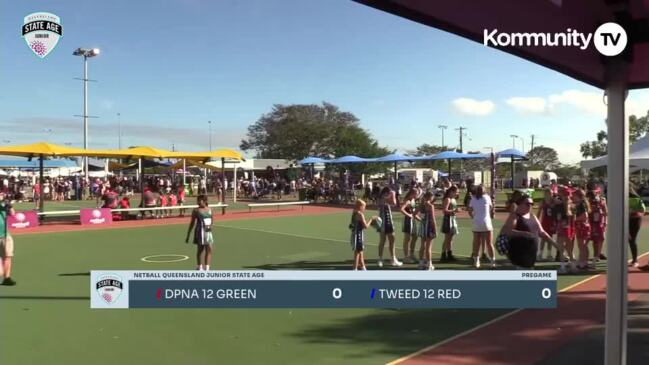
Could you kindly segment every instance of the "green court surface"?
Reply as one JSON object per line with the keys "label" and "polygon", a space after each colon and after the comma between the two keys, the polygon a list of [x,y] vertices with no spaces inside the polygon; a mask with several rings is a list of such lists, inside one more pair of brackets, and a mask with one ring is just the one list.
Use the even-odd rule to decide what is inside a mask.
{"label": "green court surface", "polygon": [[[0,318],[2,329],[0,345],[0,364],[159,364],[382,364],[443,340],[508,312],[508,310],[477,310],[291,309],[188,309],[90,310],[89,305],[89,271],[117,269],[194,269],[194,246],[184,243],[186,225],[166,225],[145,227],[23,235],[15,236],[16,250],[14,277],[18,282],[17,287],[0,287]],[[305,269],[346,270],[350,268],[352,253],[347,241],[349,212],[320,215],[249,219],[217,222],[214,269]],[[456,241],[455,254],[468,256],[470,252],[469,222],[463,219],[460,223],[461,233]],[[148,263],[141,260],[145,256],[165,254],[188,255],[190,260],[171,263]],[[367,252],[369,270],[375,269],[377,234],[369,230]],[[559,286],[564,287],[583,279],[586,275],[560,276]],[[462,256],[462,261],[454,265],[436,264],[437,268],[469,269],[469,259]],[[541,264],[542,269],[557,267],[549,264]],[[406,265],[405,269],[415,269],[414,265]],[[435,249],[442,244],[438,238]]]}

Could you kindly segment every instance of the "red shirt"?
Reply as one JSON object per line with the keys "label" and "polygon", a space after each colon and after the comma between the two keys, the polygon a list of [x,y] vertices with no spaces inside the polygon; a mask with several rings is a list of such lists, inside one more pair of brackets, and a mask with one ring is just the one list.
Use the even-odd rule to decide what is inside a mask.
{"label": "red shirt", "polygon": [[164,195],[160,195],[160,206],[167,206],[167,197]]}
{"label": "red shirt", "polygon": [[177,204],[177,199],[175,195],[174,194],[170,194],[172,195],[169,195],[169,205],[172,206],[176,206]]}
{"label": "red shirt", "polygon": [[34,193],[39,194],[40,194],[41,190],[40,183],[39,185],[38,183],[34,185],[33,188]]}

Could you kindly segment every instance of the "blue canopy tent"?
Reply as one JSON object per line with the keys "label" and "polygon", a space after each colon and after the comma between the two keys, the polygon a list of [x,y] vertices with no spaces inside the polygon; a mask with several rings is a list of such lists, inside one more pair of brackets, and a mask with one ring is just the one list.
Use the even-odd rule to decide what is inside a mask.
{"label": "blue canopy tent", "polygon": [[513,149],[507,149],[496,153],[496,159],[501,158],[510,158],[511,168],[512,190],[516,189],[515,188],[515,184],[514,180],[515,176],[515,167],[514,160],[527,160],[526,156],[521,150]]}
{"label": "blue canopy tent", "polygon": [[383,162],[387,163],[390,162],[394,163],[394,176],[395,184],[398,180],[397,163],[407,161],[409,162],[416,161],[417,157],[413,156],[406,156],[395,153],[394,153],[378,158],[376,158],[374,162]]}
{"label": "blue canopy tent", "polygon": [[311,178],[313,179],[315,167],[315,164],[323,164],[329,161],[323,158],[317,157],[307,157],[297,162],[299,163],[297,164],[304,165],[310,165]]}
{"label": "blue canopy tent", "polygon": [[325,163],[332,164],[341,164],[356,163],[360,163],[373,162],[377,159],[371,158],[363,158],[356,156],[351,155],[349,156],[345,156],[331,160],[327,161],[325,161]]}
{"label": "blue canopy tent", "polygon": [[328,162],[328,160],[318,157],[307,157],[303,159],[299,161],[298,160],[298,164],[303,165],[311,164],[324,163]]}
{"label": "blue canopy tent", "polygon": [[415,161],[445,160],[448,160],[448,176],[452,175],[451,174],[451,161],[454,160],[479,159],[487,158],[488,156],[484,154],[475,154],[463,153],[452,150],[444,151],[435,155],[429,156],[423,156],[415,157]]}

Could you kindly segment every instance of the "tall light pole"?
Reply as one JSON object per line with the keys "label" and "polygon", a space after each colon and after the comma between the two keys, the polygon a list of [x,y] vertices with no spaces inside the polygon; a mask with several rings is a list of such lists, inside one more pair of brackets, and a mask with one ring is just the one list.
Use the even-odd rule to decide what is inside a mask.
{"label": "tall light pole", "polygon": [[[73,53],[73,55],[78,56],[83,56],[84,64],[83,87],[84,98],[83,101],[83,116],[84,138],[83,142],[84,146],[84,149],[88,149],[88,124],[87,95],[87,84],[88,80],[87,69],[87,59],[99,55],[100,51],[98,48],[87,49],[81,48],[77,48]],[[88,157],[84,157],[84,170],[85,178],[87,179],[89,174],[88,167]]]}
{"label": "tall light pole", "polygon": [[117,115],[118,125],[118,148],[121,149],[122,149],[121,136],[122,138],[121,123],[121,115],[118,111]]}
{"label": "tall light pole", "polygon": [[209,129],[209,150],[212,151],[212,133],[211,126],[212,122],[210,121],[208,121]]}
{"label": "tall light pole", "polygon": [[441,144],[442,149],[444,149],[445,145],[444,138],[444,131],[449,127],[446,125],[438,125],[438,129],[439,127],[441,130],[442,135]]}
{"label": "tall light pole", "polygon": [[518,135],[513,135],[513,134],[509,136],[512,138],[513,146],[512,148],[515,149],[515,142],[516,138],[520,138],[519,137]]}

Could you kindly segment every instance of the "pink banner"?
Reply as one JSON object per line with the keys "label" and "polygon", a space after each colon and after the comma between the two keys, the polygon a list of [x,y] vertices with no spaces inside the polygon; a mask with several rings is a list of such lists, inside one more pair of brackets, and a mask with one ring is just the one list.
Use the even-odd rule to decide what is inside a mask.
{"label": "pink banner", "polygon": [[39,224],[37,212],[33,211],[26,211],[22,212],[16,212],[16,214],[7,217],[7,224],[9,229],[16,229],[33,228],[38,227]]}
{"label": "pink banner", "polygon": [[81,224],[84,225],[112,224],[112,216],[111,209],[105,208],[97,208],[95,209],[81,209],[80,214]]}

